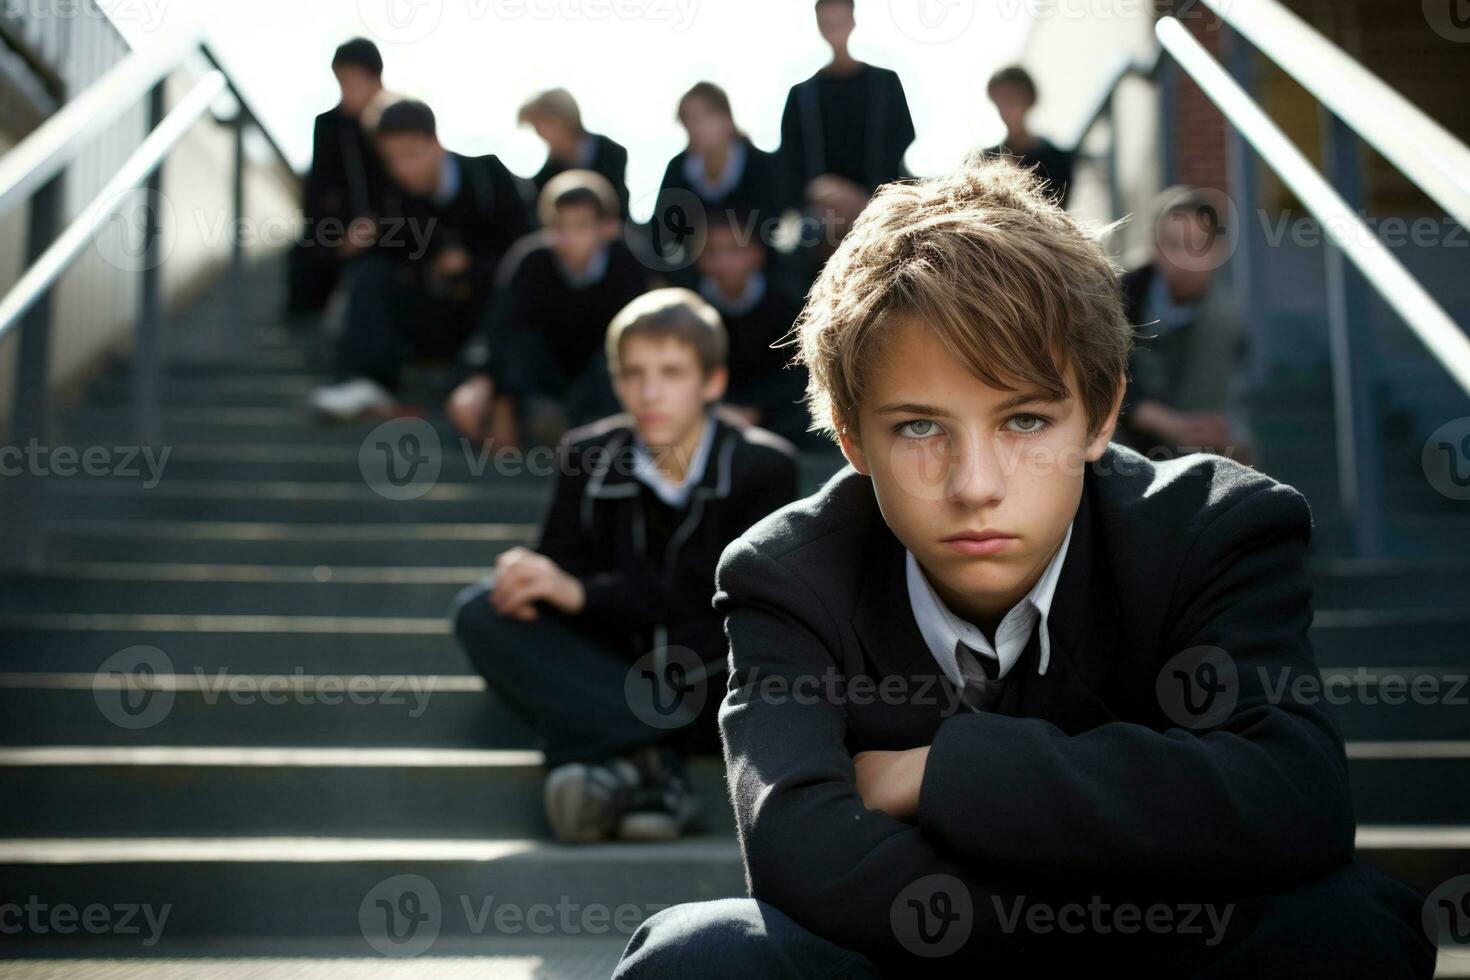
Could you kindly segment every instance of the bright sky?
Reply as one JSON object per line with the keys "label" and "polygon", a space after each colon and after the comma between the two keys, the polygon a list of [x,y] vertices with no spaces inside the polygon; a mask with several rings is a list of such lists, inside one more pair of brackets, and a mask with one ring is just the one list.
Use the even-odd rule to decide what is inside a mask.
{"label": "bright sky", "polygon": [[[359,34],[376,40],[384,54],[386,87],[427,101],[435,110],[445,145],[465,153],[497,153],[513,171],[530,176],[546,155],[535,134],[515,123],[517,106],[538,90],[563,85],[579,100],[588,129],[607,134],[630,148],[629,181],[634,217],[646,217],[667,160],[684,147],[683,133],[673,118],[678,95],[698,80],[713,80],[730,92],[737,122],[761,148],[776,149],[785,92],[825,63],[827,50],[817,33],[809,0],[251,0],[100,0],[123,32],[137,48],[193,22],[204,24],[211,42],[288,155],[303,169],[309,157],[312,118],[338,100],[328,62],[337,43]],[[995,68],[1019,57],[1032,19],[1022,0],[858,0],[854,56],[900,72],[919,134],[907,161],[916,174],[938,173],[956,164],[969,148],[998,141],[1004,130],[984,94],[984,81]]]}

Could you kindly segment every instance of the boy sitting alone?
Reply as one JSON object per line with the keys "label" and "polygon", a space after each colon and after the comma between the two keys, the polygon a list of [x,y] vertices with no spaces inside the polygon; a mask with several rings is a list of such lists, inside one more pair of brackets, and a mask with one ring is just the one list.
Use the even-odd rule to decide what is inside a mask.
{"label": "boy sitting alone", "polygon": [[715,605],[726,614],[732,676],[719,716],[750,897],[676,906],[655,914],[630,938],[617,977],[1091,976],[1105,963],[1136,977],[1430,977],[1436,957],[1419,926],[1421,898],[1354,856],[1354,821],[1343,742],[1321,699],[1297,699],[1297,678],[1317,679],[1308,632],[1313,613],[1302,561],[1313,525],[1300,492],[1223,457],[1200,453],[1161,463],[1111,444],[1131,340],[1111,262],[1030,174],[1001,159],[973,162],[949,178],[883,187],[823,271],[799,323],[813,419],[835,435],[850,463],[818,492],[763,519],[727,548],[718,566]]}
{"label": "boy sitting alone", "polygon": [[727,339],[717,312],[690,290],[663,289],[644,294],[621,311],[607,329],[606,355],[624,412],[570,431],[560,445],[557,487],[535,551],[516,546],[498,556],[491,584],[471,587],[459,597],[454,615],[456,634],[490,687],[536,731],[549,772],[543,791],[547,816],[555,837],[566,842],[676,838],[691,824],[698,810],[681,761],[686,751],[718,749],[714,718],[719,699],[689,697],[726,669],[727,648],[721,618],[711,607],[714,566],[724,547],[751,524],[796,497],[796,465],[791,445],[769,432],[728,419],[714,408],[725,390]]}

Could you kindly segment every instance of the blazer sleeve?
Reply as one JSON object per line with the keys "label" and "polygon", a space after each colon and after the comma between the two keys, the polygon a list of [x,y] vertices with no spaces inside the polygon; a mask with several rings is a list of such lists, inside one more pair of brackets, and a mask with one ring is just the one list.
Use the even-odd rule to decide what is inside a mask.
{"label": "blazer sleeve", "polygon": [[941,874],[947,891],[963,890],[971,900],[974,916],[967,942],[944,961],[993,968],[1012,962],[1034,968],[1059,951],[1056,942],[1032,943],[1024,930],[1005,929],[999,910],[1014,902],[1013,893],[982,881],[946,854],[923,829],[866,807],[856,790],[854,766],[846,745],[846,717],[839,698],[827,697],[823,678],[834,678],[838,663],[828,646],[837,625],[820,601],[795,574],[742,537],[725,549],[716,575],[715,609],[725,615],[731,670],[718,716],[740,843],[751,896],[774,905],[815,934],[879,959],[902,957],[905,946],[895,927],[895,909],[915,882]]}
{"label": "blazer sleeve", "polygon": [[1354,824],[1342,738],[1320,699],[1308,704],[1292,695],[1296,678],[1319,680],[1307,634],[1312,615],[1302,559],[1310,533],[1310,512],[1300,492],[1273,483],[1244,494],[1200,530],[1186,553],[1171,606],[1165,658],[1196,647],[1217,647],[1234,663],[1235,679],[1224,673],[1223,697],[1237,696],[1227,716],[1160,731],[1140,724],[1113,722],[1070,737],[1046,720],[977,713],[953,717],[942,723],[930,749],[919,800],[919,826],[968,865],[1101,889],[1124,882],[1162,887],[1276,889],[1314,878],[1352,859]]}
{"label": "blazer sleeve", "polygon": [[777,153],[784,172],[785,192],[797,209],[804,206],[806,198],[806,185],[813,175],[806,175],[806,151],[803,124],[797,87],[793,87],[788,94],[781,121],[781,144]]}

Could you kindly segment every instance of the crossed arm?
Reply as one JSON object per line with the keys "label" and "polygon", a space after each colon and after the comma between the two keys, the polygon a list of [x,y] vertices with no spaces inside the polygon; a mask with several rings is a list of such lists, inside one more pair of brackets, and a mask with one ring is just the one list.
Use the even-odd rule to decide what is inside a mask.
{"label": "crossed arm", "polygon": [[1266,487],[1234,503],[1197,534],[1178,586],[1168,650],[1215,644],[1229,650],[1239,667],[1240,695],[1232,714],[1210,731],[1161,730],[1115,721],[1071,737],[1044,719],[976,713],[947,718],[929,747],[849,756],[841,705],[763,698],[753,676],[794,679],[834,669],[838,625],[794,573],[742,539],[722,559],[716,605],[726,611],[732,662],[730,688],[720,714],[731,788],[752,893],[838,944],[879,954],[893,948],[890,905],[906,886],[932,872],[954,875],[976,896],[971,948],[992,954],[1025,941],[1003,929],[987,896],[1013,888],[1105,893],[1142,885],[1160,889],[1269,890],[1311,879],[1351,859],[1353,825],[1341,738],[1319,707],[1268,696],[1260,680],[1276,671],[1314,672],[1306,632],[1311,612],[1300,562],[1310,518],[1303,501],[1278,499],[1284,488]]}

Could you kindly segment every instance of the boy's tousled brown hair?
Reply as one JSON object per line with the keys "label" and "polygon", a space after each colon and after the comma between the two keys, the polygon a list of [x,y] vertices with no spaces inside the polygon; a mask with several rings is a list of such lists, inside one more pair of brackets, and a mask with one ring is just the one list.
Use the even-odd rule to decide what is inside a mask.
{"label": "boy's tousled brown hair", "polygon": [[810,370],[806,399],[814,431],[854,431],[867,369],[893,322],[912,316],[934,330],[952,355],[984,382],[1003,391],[1031,386],[1058,400],[1067,396],[1066,367],[1074,366],[1091,435],[1105,425],[1132,349],[1132,329],[1123,313],[1116,268],[1096,239],[1051,201],[1040,178],[1001,156],[974,155],[954,174],[940,178],[889,184],[880,188],[824,267],[793,330],[798,360]]}
{"label": "boy's tousled brown hair", "polygon": [[726,364],[728,356],[728,335],[720,313],[699,294],[686,288],[666,287],[649,291],[628,303],[611,321],[605,337],[605,351],[609,369],[615,377],[621,370],[621,349],[624,340],[631,336],[674,339],[693,347],[705,377]]}

